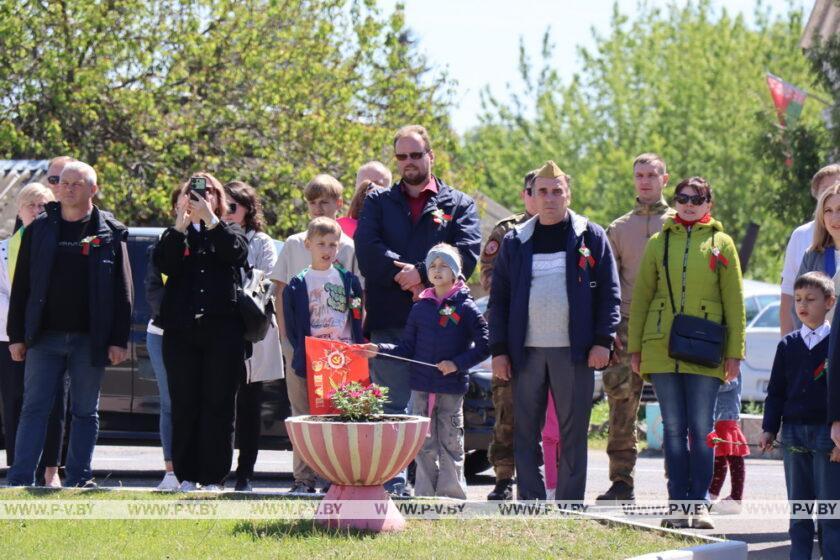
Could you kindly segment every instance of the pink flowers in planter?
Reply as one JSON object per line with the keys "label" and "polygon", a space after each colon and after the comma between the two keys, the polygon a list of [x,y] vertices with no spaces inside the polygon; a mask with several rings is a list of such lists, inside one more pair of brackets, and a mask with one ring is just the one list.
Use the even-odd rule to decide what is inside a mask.
{"label": "pink flowers in planter", "polygon": [[352,422],[367,422],[382,414],[384,405],[387,398],[388,389],[374,384],[364,386],[358,382],[345,383],[328,395],[333,405],[339,412],[341,420]]}

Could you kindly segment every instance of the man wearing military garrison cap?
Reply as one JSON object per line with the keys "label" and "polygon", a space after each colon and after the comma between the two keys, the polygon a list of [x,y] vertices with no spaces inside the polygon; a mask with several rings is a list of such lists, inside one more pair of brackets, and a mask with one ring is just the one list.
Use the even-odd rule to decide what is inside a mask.
{"label": "man wearing military garrison cap", "polygon": [[[492,382],[492,398],[494,410],[494,429],[488,452],[489,459],[494,469],[497,484],[488,496],[488,500],[509,500],[513,498],[513,481],[515,470],[513,452],[513,397],[511,381],[493,377]],[[529,185],[536,173],[532,170],[525,177],[521,196],[526,212],[512,215],[496,223],[480,255],[480,280],[482,288],[489,293],[491,289],[492,276],[495,259],[498,255],[504,237],[512,228],[528,220],[536,214],[533,201],[529,191]]]}
{"label": "man wearing military garrison cap", "polygon": [[536,171],[529,188],[538,215],[515,227],[505,236],[493,272],[490,300],[490,337],[494,376],[503,380],[512,379],[514,404],[514,452],[519,500],[546,499],[545,489],[539,469],[542,457],[539,440],[547,403],[547,389],[552,391],[560,432],[561,447],[556,494],[557,500],[584,500],[587,459],[587,437],[594,380],[593,369],[603,369],[609,362],[620,314],[620,290],[616,266],[604,229],[570,210],[571,195],[569,178],[554,162],[549,161]]}

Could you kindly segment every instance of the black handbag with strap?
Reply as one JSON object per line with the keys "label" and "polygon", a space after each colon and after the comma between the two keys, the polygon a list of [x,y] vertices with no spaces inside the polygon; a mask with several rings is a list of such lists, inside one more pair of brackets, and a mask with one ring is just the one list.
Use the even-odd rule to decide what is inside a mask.
{"label": "black handbag with strap", "polygon": [[[720,367],[723,360],[725,333],[725,326],[717,322],[683,313],[684,307],[684,297],[678,313],[676,309],[673,296],[668,265],[669,241],[670,231],[665,232],[665,252],[663,260],[671,305],[674,312],[674,317],[670,332],[668,348],[669,356],[674,359],[712,368]],[[711,241],[714,246],[714,233]]]}

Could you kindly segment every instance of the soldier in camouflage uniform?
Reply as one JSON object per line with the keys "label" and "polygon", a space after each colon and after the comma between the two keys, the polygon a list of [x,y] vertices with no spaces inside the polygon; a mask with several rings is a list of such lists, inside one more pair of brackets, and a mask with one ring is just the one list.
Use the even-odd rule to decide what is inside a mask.
{"label": "soldier in camouflage uniform", "polygon": [[[512,496],[515,471],[513,451],[513,400],[512,385],[510,381],[502,381],[494,376],[492,380],[492,396],[495,418],[493,437],[488,451],[489,459],[494,468],[496,479],[496,486],[488,496],[488,500],[510,500]],[[521,195],[527,212],[512,215],[498,222],[492,231],[480,257],[480,282],[483,289],[489,294],[492,280],[493,263],[499,252],[504,235],[517,225],[531,218],[531,198],[523,188]],[[529,176],[525,177],[525,186],[527,187]]]}
{"label": "soldier in camouflage uniform", "polygon": [[637,156],[633,165],[636,194],[636,204],[633,210],[617,219],[607,228],[607,234],[618,269],[621,286],[621,312],[622,318],[617,331],[618,343],[612,365],[603,372],[603,382],[609,405],[609,429],[607,451],[609,458],[609,475],[612,485],[606,492],[598,497],[599,501],[629,501],[634,499],[634,471],[637,455],[636,421],[643,383],[641,377],[633,374],[630,368],[630,355],[622,351],[627,345],[629,311],[634,282],[647,241],[653,234],[660,231],[664,222],[672,213],[661,193],[669,179],[664,161],[657,154],[647,153]]}

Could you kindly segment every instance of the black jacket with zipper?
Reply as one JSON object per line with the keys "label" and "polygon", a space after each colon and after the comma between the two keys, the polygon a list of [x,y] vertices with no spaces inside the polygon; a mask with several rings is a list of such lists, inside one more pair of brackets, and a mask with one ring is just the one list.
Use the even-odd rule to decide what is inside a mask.
{"label": "black jacket with zipper", "polygon": [[213,228],[197,230],[191,225],[185,234],[171,227],[165,230],[153,251],[153,262],[161,273],[168,276],[160,308],[160,326],[165,329],[188,329],[192,327],[195,317],[240,319],[236,307],[237,287],[241,282],[240,270],[247,264],[248,242],[244,232],[238,225],[221,222]]}
{"label": "black jacket with zipper", "polygon": [[[133,286],[126,242],[128,235],[127,229],[109,213],[93,206],[89,226],[99,240],[99,245],[91,246],[89,256],[89,296],[91,351],[91,365],[100,367],[108,364],[108,346],[127,347],[131,324],[131,311]],[[42,331],[44,312],[60,235],[61,213],[60,203],[51,202],[23,234],[10,297],[8,328],[10,343],[24,342],[29,348],[34,345]]]}

